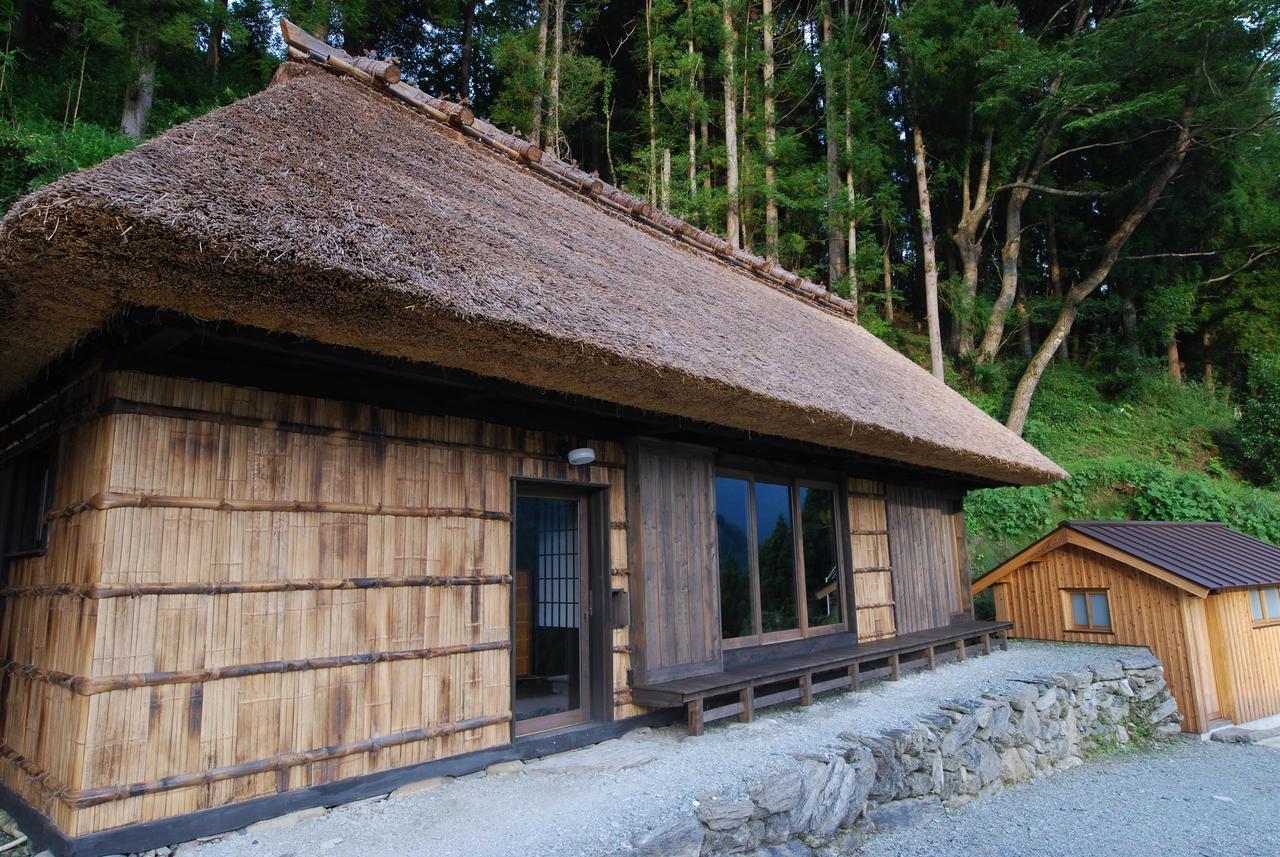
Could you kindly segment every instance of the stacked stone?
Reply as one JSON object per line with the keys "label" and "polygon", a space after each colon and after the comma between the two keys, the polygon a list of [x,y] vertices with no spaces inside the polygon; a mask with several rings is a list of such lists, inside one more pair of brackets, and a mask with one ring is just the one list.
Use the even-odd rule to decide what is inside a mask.
{"label": "stacked stone", "polygon": [[694,812],[633,839],[634,852],[647,857],[716,857],[739,854],[751,857],[834,857],[858,849],[872,832],[912,827],[979,796],[1081,764],[1088,743],[1126,745],[1133,737],[1126,726],[1140,717],[1154,736],[1170,736],[1179,732],[1181,717],[1157,659],[1146,655],[1128,656],[1075,672],[1016,680],[1012,690],[984,693],[979,699],[946,701],[935,713],[908,726],[872,736],[843,732],[829,746],[798,757],[795,767],[747,791],[745,796],[700,799]]}

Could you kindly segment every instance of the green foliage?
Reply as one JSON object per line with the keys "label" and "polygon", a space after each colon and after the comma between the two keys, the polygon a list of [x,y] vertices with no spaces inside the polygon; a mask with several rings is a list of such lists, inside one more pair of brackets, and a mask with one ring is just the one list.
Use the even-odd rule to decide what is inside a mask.
{"label": "green foliage", "polygon": [[1249,364],[1247,379],[1247,396],[1242,405],[1239,425],[1240,451],[1248,468],[1247,473],[1256,483],[1265,484],[1280,482],[1280,353],[1265,355],[1256,355]]}
{"label": "green foliage", "polygon": [[131,148],[137,142],[115,131],[90,123],[83,123],[68,129],[55,122],[36,119],[9,125],[0,125],[0,197],[6,205],[19,195],[26,193],[68,172],[86,167]]}

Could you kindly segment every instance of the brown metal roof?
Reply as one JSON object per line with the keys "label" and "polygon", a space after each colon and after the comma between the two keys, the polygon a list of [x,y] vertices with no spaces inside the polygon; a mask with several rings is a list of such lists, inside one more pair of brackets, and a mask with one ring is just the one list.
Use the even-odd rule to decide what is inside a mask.
{"label": "brown metal roof", "polygon": [[1233,589],[1280,583],[1280,548],[1236,531],[1218,522],[1080,521],[1072,520],[1063,525],[1211,590]]}

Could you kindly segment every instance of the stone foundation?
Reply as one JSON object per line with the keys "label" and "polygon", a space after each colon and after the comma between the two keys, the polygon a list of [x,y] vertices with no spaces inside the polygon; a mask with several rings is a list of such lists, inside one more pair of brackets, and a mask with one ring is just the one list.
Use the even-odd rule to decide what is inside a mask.
{"label": "stone foundation", "polygon": [[832,857],[853,852],[871,833],[915,826],[985,794],[1081,764],[1088,746],[1124,745],[1142,736],[1171,736],[1180,732],[1177,704],[1164,680],[1162,665],[1152,656],[1129,656],[1097,664],[1086,670],[1018,680],[1012,690],[985,693],[978,699],[947,701],[933,714],[907,726],[872,736],[843,732],[826,746],[796,757],[796,767],[737,796],[709,796],[699,801],[695,811],[633,839],[634,853],[647,857],[712,857],[716,855],[747,855],[751,857]]}

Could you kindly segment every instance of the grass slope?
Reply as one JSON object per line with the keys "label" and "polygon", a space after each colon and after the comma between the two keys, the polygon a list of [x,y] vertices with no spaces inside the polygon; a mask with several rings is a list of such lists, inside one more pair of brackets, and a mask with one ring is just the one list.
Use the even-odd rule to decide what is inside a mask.
{"label": "grass slope", "polygon": [[[1214,393],[1195,383],[1175,384],[1163,371],[1111,374],[1069,364],[1052,366],[1040,386],[1026,428],[1025,437],[1070,472],[1071,478],[1052,485],[1028,488],[1002,488],[972,492],[966,501],[971,567],[976,577],[1070,518],[1177,520],[1218,520],[1249,534],[1280,545],[1280,492],[1252,486],[1234,464],[1237,415],[1225,393]],[[997,419],[1007,413],[1009,392],[1016,378],[1001,368],[970,390],[958,378],[951,381]]]}

